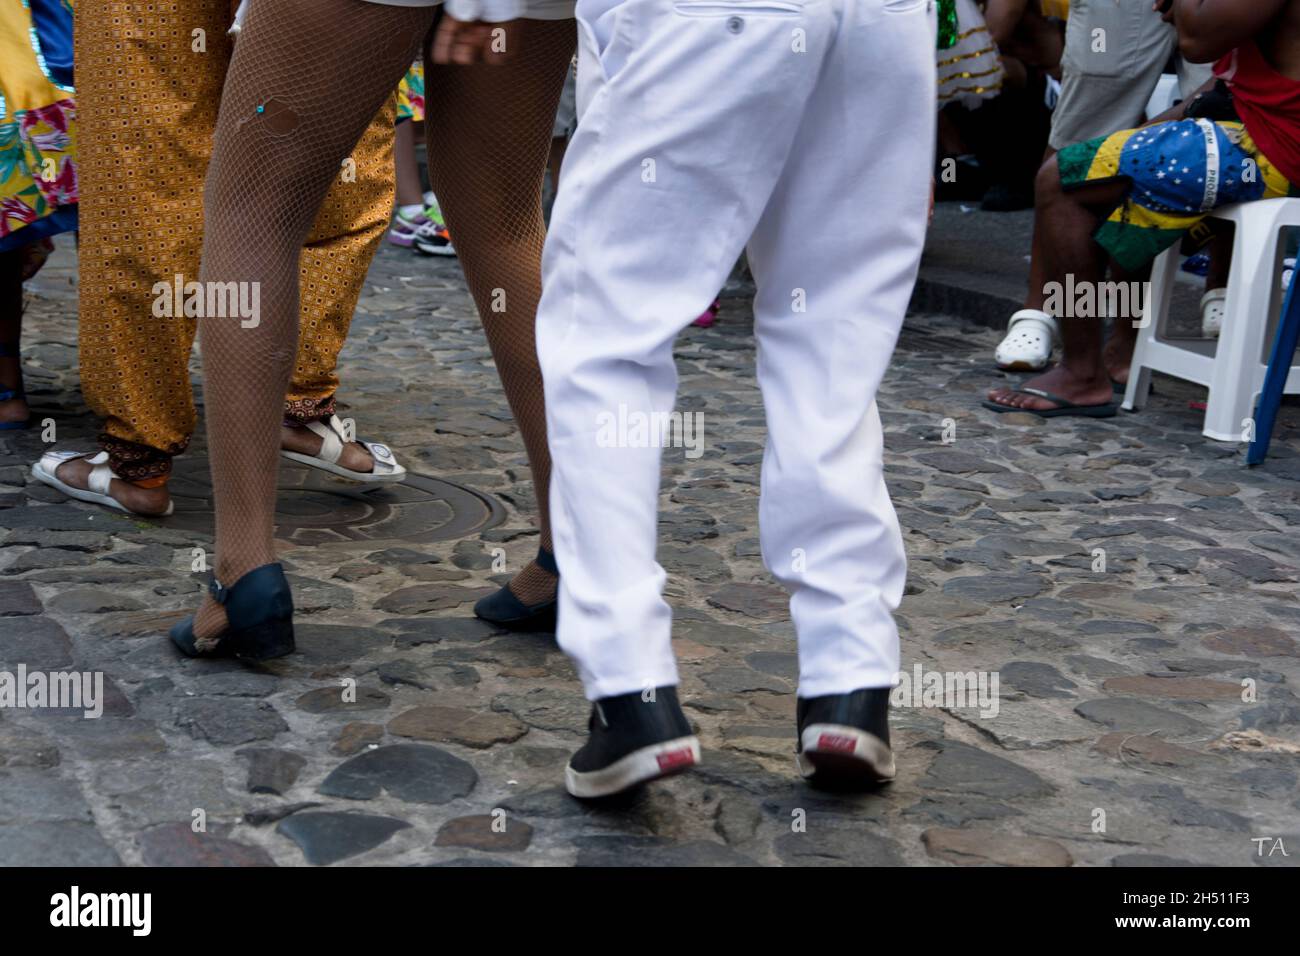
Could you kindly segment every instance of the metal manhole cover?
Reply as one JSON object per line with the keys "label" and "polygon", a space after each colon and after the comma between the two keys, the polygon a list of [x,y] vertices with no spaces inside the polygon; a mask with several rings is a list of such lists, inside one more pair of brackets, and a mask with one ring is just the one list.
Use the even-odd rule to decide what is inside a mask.
{"label": "metal manhole cover", "polygon": [[[301,546],[356,542],[373,543],[402,542],[421,543],[456,539],[475,534],[501,523],[506,510],[493,497],[451,482],[409,472],[401,484],[365,486],[332,479],[316,470],[283,460],[277,486],[276,537]],[[207,458],[177,459],[169,485],[175,507],[173,514],[160,522],[165,527],[212,534],[213,516],[210,475]]]}

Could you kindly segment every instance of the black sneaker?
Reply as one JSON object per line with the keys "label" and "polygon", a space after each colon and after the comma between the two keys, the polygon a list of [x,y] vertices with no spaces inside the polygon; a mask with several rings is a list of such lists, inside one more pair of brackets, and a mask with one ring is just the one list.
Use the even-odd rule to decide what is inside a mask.
{"label": "black sneaker", "polygon": [[681,772],[700,762],[700,745],[679,705],[675,686],[665,686],[648,693],[635,692],[601,699],[594,702],[589,724],[589,741],[573,755],[566,770],[566,788],[574,797],[589,798],[609,796],[645,782]]}
{"label": "black sneaker", "polygon": [[867,786],[891,780],[895,777],[895,761],[889,745],[888,716],[890,687],[861,689],[848,693],[797,700],[798,743],[797,760],[801,774],[816,783],[837,786]]}
{"label": "black sneaker", "polygon": [[430,220],[417,228],[413,235],[413,246],[417,252],[427,255],[450,256],[457,255],[448,231],[445,226],[434,220]]}

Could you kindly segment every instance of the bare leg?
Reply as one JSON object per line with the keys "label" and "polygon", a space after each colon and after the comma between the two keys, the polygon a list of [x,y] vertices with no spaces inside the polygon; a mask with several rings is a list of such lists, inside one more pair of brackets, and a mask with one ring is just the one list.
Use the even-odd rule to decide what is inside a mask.
{"label": "bare leg", "polygon": [[[1073,274],[1075,285],[1100,282],[1105,273],[1106,253],[1092,238],[1102,216],[1122,200],[1128,188],[1128,182],[1099,183],[1068,191],[1063,190],[1055,157],[1042,167],[1037,180],[1035,234],[1042,256],[1044,282],[1037,287],[1042,296],[1048,282],[1066,283],[1067,274]],[[1024,384],[1052,393],[1079,404],[1102,404],[1109,401],[1113,391],[1102,360],[1102,327],[1096,318],[1058,318],[1063,346],[1061,363]],[[1020,394],[1008,386],[990,391],[989,400],[1010,407],[1051,410],[1055,404],[1036,396]]]}
{"label": "bare leg", "polygon": [[415,147],[414,121],[407,120],[396,124],[394,156],[396,172],[396,201],[399,206],[423,204],[423,192],[421,185]]}
{"label": "bare leg", "polygon": [[[1035,225],[1032,241],[1028,292],[1024,304],[1024,308],[1042,311],[1046,294],[1044,290],[1047,280],[1044,259],[1045,253],[1042,247],[1044,232],[1041,221],[1041,205],[1036,207],[1035,216]],[[1046,149],[1043,162],[1045,167],[1055,156],[1056,152],[1050,146]]]}
{"label": "bare leg", "polygon": [[[1138,314],[1113,315],[1109,333],[1103,348],[1103,360],[1108,376],[1112,381],[1121,385],[1127,384],[1132,356],[1137,337],[1136,321],[1142,317]],[[1112,260],[1109,267],[1110,279],[1115,282],[1126,284],[1131,288],[1139,284],[1144,285],[1149,282],[1151,272],[1150,265],[1136,272],[1128,272]]]}
{"label": "bare leg", "polygon": [[1234,226],[1217,220],[1212,227],[1216,231],[1208,247],[1209,267],[1206,278],[1206,291],[1226,288],[1228,283],[1234,238]]}

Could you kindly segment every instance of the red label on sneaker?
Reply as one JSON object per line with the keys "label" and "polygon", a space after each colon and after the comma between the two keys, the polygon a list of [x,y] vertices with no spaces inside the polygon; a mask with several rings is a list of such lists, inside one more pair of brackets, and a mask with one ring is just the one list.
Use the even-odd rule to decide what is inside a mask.
{"label": "red label on sneaker", "polygon": [[839,734],[823,733],[818,737],[817,750],[847,753],[853,753],[856,747],[856,739],[850,736]]}
{"label": "red label on sneaker", "polygon": [[691,747],[687,747],[671,751],[663,752],[657,756],[658,765],[661,771],[668,771],[691,765],[695,762]]}

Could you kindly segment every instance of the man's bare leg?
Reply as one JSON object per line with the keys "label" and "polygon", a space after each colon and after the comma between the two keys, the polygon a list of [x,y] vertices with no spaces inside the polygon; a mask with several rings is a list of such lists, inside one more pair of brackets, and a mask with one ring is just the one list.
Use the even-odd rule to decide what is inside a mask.
{"label": "man's bare leg", "polygon": [[[1048,280],[1044,263],[1043,232],[1039,227],[1038,216],[1036,211],[1035,227],[1033,231],[1030,260],[1029,284],[1026,298],[1024,302],[1024,308],[1042,311],[1045,298],[1044,288]],[[1049,145],[1045,152],[1043,162],[1045,166],[1055,157],[1056,151]]]}
{"label": "man's bare leg", "polygon": [[[1103,363],[1111,382],[1126,386],[1137,335],[1135,322],[1142,317],[1138,314],[1110,316],[1112,323],[1103,348]],[[1111,259],[1109,271],[1111,281],[1133,288],[1138,284],[1146,284],[1150,281],[1151,270],[1149,266],[1135,272],[1126,271]]]}
{"label": "man's bare leg", "polygon": [[[1047,283],[1054,281],[1065,285],[1067,275],[1073,275],[1075,285],[1100,282],[1104,275],[1106,255],[1092,238],[1102,215],[1120,203],[1128,188],[1127,182],[1092,184],[1067,192],[1063,189],[1055,157],[1041,168],[1036,185],[1036,213],[1035,230],[1044,282],[1033,282],[1029,298],[1038,296],[1039,306],[1045,300]],[[1100,321],[1088,318],[1060,318],[1059,323],[1063,349],[1061,363],[1024,385],[1046,391],[1080,405],[1100,405],[1111,401],[1112,388],[1103,358]],[[1005,386],[989,392],[990,401],[1010,407],[1047,411],[1057,407],[1053,402]]]}

